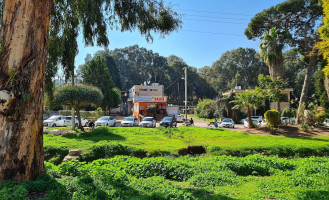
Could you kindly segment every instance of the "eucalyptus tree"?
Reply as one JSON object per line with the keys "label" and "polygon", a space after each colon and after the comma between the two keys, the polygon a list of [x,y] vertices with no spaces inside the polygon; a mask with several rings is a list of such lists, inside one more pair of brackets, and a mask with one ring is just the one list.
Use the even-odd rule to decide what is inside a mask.
{"label": "eucalyptus tree", "polygon": [[282,31],[273,27],[268,31],[263,34],[260,38],[262,42],[259,46],[261,51],[259,55],[263,57],[265,63],[268,65],[269,69],[270,76],[272,80],[276,79],[276,78],[280,77],[284,80],[285,74],[283,63],[284,63],[283,56],[283,52],[282,52],[286,42],[289,40],[290,36],[289,32],[285,31]]}
{"label": "eucalyptus tree", "polygon": [[[305,103],[311,80],[314,69],[317,63],[318,56],[316,52],[313,52],[314,45],[319,41],[319,37],[316,31],[319,26],[323,14],[321,4],[322,6],[322,0],[287,0],[282,3],[264,10],[253,17],[248,25],[247,29],[245,30],[245,34],[249,40],[259,37],[274,27],[285,31],[289,31],[292,36],[288,44],[292,47],[296,47],[303,56],[308,64],[307,73],[305,77],[299,103],[299,108]],[[301,109],[298,109],[299,114]]]}
{"label": "eucalyptus tree", "polygon": [[[25,180],[32,179],[44,172],[44,165],[42,127],[42,121],[45,73],[47,74],[47,81],[54,75],[58,61],[62,61],[63,66],[72,67],[72,59],[76,53],[76,43],[72,40],[80,29],[86,45],[94,45],[105,46],[110,44],[106,34],[108,28],[124,31],[131,31],[137,28],[148,40],[152,40],[151,31],[163,35],[175,30],[180,26],[179,16],[171,8],[164,5],[161,1],[153,0],[144,1],[140,0],[73,0],[69,1],[63,0],[4,0],[3,17],[1,29],[1,42],[2,50],[0,60],[1,65],[0,74],[0,180]],[[49,61],[46,71],[47,57]],[[49,33],[49,23],[52,27]],[[49,45],[49,53],[46,52]],[[63,52],[69,52],[68,56]]]}

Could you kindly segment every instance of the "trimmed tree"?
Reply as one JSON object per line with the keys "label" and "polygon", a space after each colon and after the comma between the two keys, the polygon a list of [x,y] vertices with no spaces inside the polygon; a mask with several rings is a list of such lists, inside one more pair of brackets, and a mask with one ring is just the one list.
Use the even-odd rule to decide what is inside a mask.
{"label": "trimmed tree", "polygon": [[83,130],[83,127],[81,123],[80,112],[82,108],[91,104],[97,105],[101,103],[103,98],[103,95],[101,91],[97,87],[82,85],[73,86],[67,85],[55,91],[54,97],[53,104],[62,105],[67,105],[75,109],[79,124],[79,129]]}
{"label": "trimmed tree", "polygon": [[291,38],[291,36],[288,31],[283,31],[274,27],[268,31],[263,34],[260,38],[262,42],[259,46],[261,51],[260,54],[262,58],[263,56],[264,61],[268,66],[271,79],[273,80],[279,77],[283,79],[285,75],[284,67],[283,65],[284,61],[283,58],[283,54],[282,52],[286,42]]}
{"label": "trimmed tree", "polygon": [[[58,60],[62,59],[63,41],[70,41],[64,44],[69,45],[73,42],[68,38],[74,38],[76,33],[82,28],[83,37],[86,45],[91,45],[95,43],[106,46],[109,42],[107,38],[107,29],[117,29],[121,31],[130,31],[137,28],[148,40],[152,39],[151,32],[157,32],[163,36],[177,29],[180,25],[179,15],[169,7],[165,6],[161,1],[126,0],[116,1],[101,0],[97,1],[73,0],[69,1],[35,0],[5,0],[3,6],[3,16],[1,26],[1,42],[2,50],[0,58],[0,165],[0,181],[7,180],[30,180],[44,172],[43,137],[42,121],[45,74],[47,62],[47,48],[49,47],[55,56],[48,55],[51,62],[47,67],[47,80],[50,81],[57,69]],[[69,68],[74,54],[70,54],[70,58],[66,59]],[[51,34],[49,34],[49,24],[51,20]],[[71,46],[65,48],[71,49]]]}
{"label": "trimmed tree", "polygon": [[264,99],[263,95],[264,97],[263,91],[259,88],[256,87],[255,90],[251,91],[246,91],[236,95],[235,97],[234,95],[234,100],[230,101],[235,105],[233,108],[234,109],[243,109],[247,110],[247,112],[249,128],[253,128],[255,127],[252,121],[252,118],[251,118],[253,110],[259,108],[263,103]]}

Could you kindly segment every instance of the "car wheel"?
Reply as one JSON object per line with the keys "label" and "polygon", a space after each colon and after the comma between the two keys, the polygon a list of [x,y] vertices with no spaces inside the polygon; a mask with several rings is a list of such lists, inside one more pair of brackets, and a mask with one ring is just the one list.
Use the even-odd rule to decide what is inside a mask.
{"label": "car wheel", "polygon": [[75,127],[78,127],[78,123],[77,124],[76,122]]}
{"label": "car wheel", "polygon": [[234,127],[235,126],[231,127],[234,128]]}
{"label": "car wheel", "polygon": [[108,123],[105,125],[108,126]]}
{"label": "car wheel", "polygon": [[55,122],[52,126],[52,127],[56,127],[56,126]]}

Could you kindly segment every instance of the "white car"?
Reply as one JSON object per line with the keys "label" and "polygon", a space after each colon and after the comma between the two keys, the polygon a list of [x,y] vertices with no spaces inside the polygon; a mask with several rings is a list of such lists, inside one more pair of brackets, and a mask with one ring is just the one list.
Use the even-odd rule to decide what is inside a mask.
{"label": "white car", "polygon": [[[262,122],[260,122],[256,119],[252,119],[253,124],[257,127],[259,127],[260,126]],[[244,121],[244,126],[245,128],[249,128],[249,126],[248,119]]]}
{"label": "white car", "polygon": [[127,117],[121,122],[121,126],[124,127],[129,127],[138,126],[138,119],[135,117]]}
{"label": "white car", "polygon": [[[256,120],[260,123],[262,123],[263,119],[263,117],[261,116],[251,116],[251,118]],[[248,120],[247,118],[246,120]]]}
{"label": "white car", "polygon": [[[60,126],[71,126],[72,124],[72,118],[71,116],[67,116],[65,117],[64,118],[63,123],[60,124]],[[81,118],[81,122],[82,126],[88,126],[88,120],[87,120],[83,117],[79,117]],[[78,127],[78,122],[79,124],[77,116],[75,116],[75,127]]]}
{"label": "white car", "polygon": [[110,126],[114,127],[116,124],[116,119],[114,117],[108,116],[104,116],[100,118],[95,122],[95,126],[97,127],[98,126]]}
{"label": "white car", "polygon": [[65,117],[63,116],[53,116],[43,121],[43,126],[54,127],[59,126],[63,126],[64,121]]}
{"label": "white car", "polygon": [[222,120],[221,125],[222,128],[234,128],[234,124],[233,120],[229,118],[226,118]]}
{"label": "white car", "polygon": [[183,118],[184,120],[183,116],[179,115],[175,115],[176,120],[177,124],[179,122],[183,123]]}
{"label": "white car", "polygon": [[141,122],[139,125],[141,127],[147,127],[152,128],[150,127],[155,128],[156,126],[156,120],[152,117],[145,117]]}

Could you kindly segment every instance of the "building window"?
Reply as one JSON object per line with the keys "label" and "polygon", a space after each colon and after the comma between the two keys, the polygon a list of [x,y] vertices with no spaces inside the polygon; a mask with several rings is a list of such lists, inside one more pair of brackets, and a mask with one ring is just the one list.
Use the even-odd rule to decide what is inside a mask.
{"label": "building window", "polygon": [[147,91],[147,89],[139,89],[139,91]]}
{"label": "building window", "polygon": [[157,89],[150,89],[150,91],[157,91]]}

